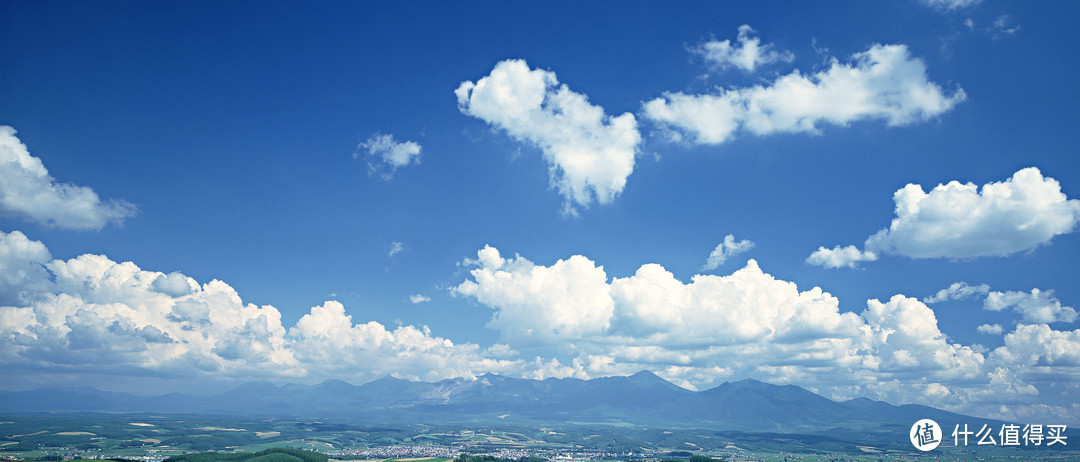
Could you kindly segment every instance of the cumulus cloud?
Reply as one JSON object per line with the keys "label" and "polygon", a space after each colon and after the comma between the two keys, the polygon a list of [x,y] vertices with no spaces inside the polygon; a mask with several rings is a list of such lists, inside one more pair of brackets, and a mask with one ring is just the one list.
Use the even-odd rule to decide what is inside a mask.
{"label": "cumulus cloud", "polygon": [[430,297],[420,294],[414,294],[409,297],[410,302],[414,304],[418,304],[432,301],[431,300]]}
{"label": "cumulus cloud", "polygon": [[733,44],[730,40],[719,41],[714,39],[694,47],[691,51],[696,54],[701,56],[707,64],[711,67],[723,70],[734,67],[747,72],[753,72],[759,66],[777,62],[791,62],[795,56],[789,51],[776,51],[771,43],[762,45],[759,38],[752,36],[756,31],[748,25],[743,25],[738,28],[737,44]]}
{"label": "cumulus cloud", "polygon": [[952,284],[947,288],[941,290],[931,297],[924,298],[924,303],[930,304],[944,301],[955,300],[962,300],[977,296],[984,296],[989,293],[990,285],[984,284],[974,286],[970,285],[965,282],[957,282]]}
{"label": "cumulus cloud", "polygon": [[67,183],[57,183],[44,166],[40,158],[31,155],[27,146],[16,137],[16,130],[10,126],[0,125],[0,215],[14,216],[50,227],[80,230],[93,230],[100,229],[109,223],[120,225],[124,220],[137,212],[135,206],[123,200],[114,200],[103,202],[91,188]]}
{"label": "cumulus cloud", "polygon": [[992,311],[1000,311],[1010,308],[1020,314],[1024,322],[1033,323],[1074,322],[1077,318],[1077,312],[1073,307],[1063,306],[1057,298],[1053,296],[1054,291],[1050,290],[1045,291],[1035,288],[1030,292],[1010,291],[1004,292],[994,291],[988,293],[984,302],[984,309]]}
{"label": "cumulus cloud", "polygon": [[[865,396],[901,403],[915,402],[968,412],[983,412],[1005,401],[1024,409],[1039,409],[1039,384],[1050,378],[1067,382],[1080,380],[1080,331],[1058,331],[1045,324],[1021,324],[1004,336],[1004,345],[993,350],[956,343],[941,331],[934,310],[919,300],[898,294],[885,301],[868,300],[862,312],[843,310],[839,299],[817,287],[804,289],[766,273],[753,259],[729,275],[695,275],[686,283],[659,264],[644,264],[628,277],[609,276],[601,265],[579,254],[543,266],[518,255],[508,258],[488,245],[467,261],[470,276],[450,290],[456,296],[472,299],[493,310],[489,326],[503,334],[503,342],[486,348],[437,336],[424,326],[387,327],[377,322],[356,320],[339,301],[328,301],[312,308],[291,327],[284,326],[277,308],[245,303],[231,286],[217,279],[203,284],[178,272],[165,274],[90,253],[66,260],[53,259],[44,245],[18,232],[0,233],[0,280],[8,297],[0,307],[0,365],[25,377],[42,370],[74,377],[88,375],[307,380],[338,378],[357,382],[385,375],[427,380],[474,376],[487,372],[523,377],[593,377],[652,370],[680,385],[701,389],[744,377],[801,385],[837,399]],[[551,356],[522,360],[519,346],[565,354],[562,361]],[[998,335],[1004,329],[990,325],[977,330]]]}
{"label": "cumulus cloud", "polygon": [[722,242],[715,247],[708,257],[706,263],[702,269],[705,270],[711,270],[715,269],[724,263],[727,259],[750,250],[754,247],[754,243],[746,239],[736,242],[734,236],[730,234],[725,236]]}
{"label": "cumulus cloud", "polygon": [[[392,134],[383,134],[377,132],[359,145],[353,155],[355,159],[362,156],[368,157],[369,174],[380,173],[384,179],[390,180],[397,169],[412,164],[419,164],[422,148],[418,143],[411,141],[399,142]],[[361,151],[367,151],[366,155]]]}
{"label": "cumulus cloud", "polygon": [[971,182],[964,184],[954,181],[936,187],[927,194],[920,185],[909,184],[895,193],[896,216],[889,227],[870,237],[866,243],[867,249],[919,258],[967,258],[987,256],[1004,256],[1028,250],[1047,243],[1056,235],[1072,232],[1080,219],[1080,200],[1067,199],[1056,179],[1043,176],[1038,168],[1030,167],[1018,171],[1006,181],[985,184],[980,188]]}
{"label": "cumulus cloud", "polygon": [[874,252],[865,251],[861,251],[852,245],[842,247],[838,245],[832,249],[821,246],[806,259],[807,264],[829,268],[839,268],[843,267],[856,268],[859,262],[870,261],[876,261],[878,257]]}
{"label": "cumulus cloud", "polygon": [[[716,385],[719,380],[752,377],[779,383],[797,383],[839,398],[865,396],[902,402],[925,402],[922,392],[901,384],[919,384],[938,393],[936,405],[977,402],[985,398],[975,393],[993,379],[1019,390],[1028,390],[1021,376],[995,377],[985,354],[975,347],[952,343],[940,329],[934,311],[918,299],[897,295],[886,301],[869,300],[861,313],[841,311],[839,300],[818,287],[800,291],[794,282],[780,280],[763,271],[753,259],[729,276],[695,275],[687,284],[659,264],[645,264],[629,277],[609,277],[598,264],[579,254],[543,267],[520,256],[506,260],[497,249],[487,246],[468,262],[476,267],[469,278],[450,290],[456,295],[475,299],[493,310],[491,326],[513,343],[528,335],[530,343],[562,348],[577,354],[572,364],[548,363],[548,370],[577,377],[625,374],[648,368],[677,383],[696,389]],[[567,309],[567,299],[585,299],[580,310]]]}
{"label": "cumulus cloud", "polygon": [[62,371],[70,376],[102,374],[199,377],[225,379],[343,379],[363,381],[390,374],[405,378],[430,380],[473,376],[475,372],[520,371],[527,363],[506,356],[506,348],[489,351],[474,344],[458,344],[434,335],[425,326],[402,326],[391,330],[376,322],[354,322],[341,303],[332,300],[313,308],[290,329],[282,324],[281,314],[274,306],[246,304],[232,287],[218,279],[202,284],[178,272],[166,273],[143,270],[131,262],[116,262],[103,255],[86,254],[67,260],[52,259],[47,247],[17,231],[0,234],[0,362],[5,369]]}
{"label": "cumulus cloud", "polygon": [[905,45],[874,45],[866,51],[853,55],[850,65],[834,60],[828,69],[808,75],[796,71],[780,77],[767,86],[760,85],[748,88],[718,89],[714,94],[688,95],[680,92],[670,93],[644,104],[644,115],[665,128],[673,141],[685,140],[700,144],[720,144],[733,138],[738,131],[744,130],[757,135],[780,133],[820,133],[820,124],[844,125],[861,120],[883,120],[890,126],[903,126],[931,119],[951,109],[966,98],[964,91],[959,88],[949,95],[938,85],[928,80],[925,64],[920,59],[911,57]]}
{"label": "cumulus cloud", "polygon": [[[450,290],[457,296],[472,298],[493,309],[491,327],[500,331],[511,345],[538,345],[561,349],[574,357],[568,364],[554,359],[533,361],[531,375],[586,377],[626,374],[647,368],[682,386],[699,390],[726,380],[752,377],[776,383],[796,383],[837,399],[866,396],[898,403],[914,402],[985,415],[997,411],[1003,401],[1027,409],[1037,404],[1039,391],[1035,384],[1051,376],[1067,381],[1080,377],[1080,362],[1075,353],[1080,342],[1080,331],[1057,331],[1045,325],[1019,325],[998,349],[955,343],[941,330],[934,310],[918,299],[898,294],[884,301],[869,299],[861,312],[843,311],[839,300],[816,286],[806,291],[768,274],[753,260],[729,275],[696,275],[684,283],[659,264],[644,264],[628,277],[609,276],[598,263],[578,254],[544,267],[519,255],[507,260],[498,250],[487,245],[466,263],[473,266],[471,277]],[[957,283],[938,297],[958,297],[986,293],[980,287]],[[989,324],[976,328],[982,334],[1002,335],[1003,327]],[[567,299],[584,299],[582,310],[567,309]]]}
{"label": "cumulus cloud", "polygon": [[506,60],[496,64],[490,74],[474,82],[465,80],[455,91],[460,112],[480,119],[505,132],[518,141],[538,147],[549,166],[551,186],[564,196],[564,213],[574,214],[578,206],[587,207],[594,201],[603,204],[609,203],[622,192],[635,164],[635,155],[641,138],[634,115],[627,113],[614,117],[607,115],[601,107],[591,104],[585,95],[571,91],[567,85],[559,83],[554,72],[530,68],[524,60]]}
{"label": "cumulus cloud", "polygon": [[48,274],[45,264],[51,260],[51,255],[47,248],[40,242],[30,240],[22,233],[18,231],[7,233],[0,232],[0,306],[9,305],[27,304],[38,294],[47,288]]}
{"label": "cumulus cloud", "polygon": [[[944,258],[959,259],[992,256],[1005,256],[1034,249],[1051,241],[1053,237],[1074,231],[1080,218],[1080,200],[1067,198],[1056,180],[1045,176],[1035,167],[1020,169],[1008,180],[984,184],[981,188],[972,183],[962,184],[956,181],[938,185],[928,193],[919,185],[909,184],[894,193],[895,217],[888,228],[880,230],[865,241],[863,254],[891,254],[917,258]],[[845,251],[853,254],[859,251],[850,245]],[[820,248],[811,258],[820,253]]]}
{"label": "cumulus cloud", "polygon": [[[1008,363],[1029,366],[1066,366],[1074,368],[1080,366],[1080,329],[1069,331],[1061,331],[1055,330],[1045,324],[1021,325],[1005,336],[1005,345],[992,353]],[[1074,376],[1080,375],[1073,369]]]}
{"label": "cumulus cloud", "polygon": [[501,331],[505,337],[549,343],[561,338],[580,338],[599,333],[607,329],[611,321],[613,304],[603,268],[580,256],[558,261],[550,267],[539,266],[520,256],[505,260],[498,250],[487,245],[478,252],[478,258],[466,263],[476,267],[469,272],[474,280],[467,280],[450,290],[454,295],[471,297],[497,310],[488,326]]}

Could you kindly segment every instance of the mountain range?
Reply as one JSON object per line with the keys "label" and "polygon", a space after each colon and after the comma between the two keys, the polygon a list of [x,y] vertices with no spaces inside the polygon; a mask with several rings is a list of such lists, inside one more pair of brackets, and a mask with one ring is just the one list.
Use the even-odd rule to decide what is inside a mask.
{"label": "mountain range", "polygon": [[512,378],[489,374],[472,379],[453,379],[430,383],[386,377],[358,386],[334,379],[314,385],[289,384],[278,386],[268,382],[252,382],[216,396],[199,396],[176,393],[154,396],[102,391],[87,387],[75,389],[44,388],[30,391],[0,391],[0,413],[49,412],[110,412],[224,415],[335,420],[345,422],[377,422],[384,424],[537,425],[577,425],[649,428],[688,428],[721,431],[821,434],[838,431],[849,433],[867,432],[903,435],[918,419],[931,418],[948,430],[956,424],[974,426],[997,423],[915,404],[898,406],[865,398],[836,402],[794,385],[779,386],[750,379],[725,383],[702,392],[683,389],[646,370],[633,375],[584,380],[571,378],[538,380]]}

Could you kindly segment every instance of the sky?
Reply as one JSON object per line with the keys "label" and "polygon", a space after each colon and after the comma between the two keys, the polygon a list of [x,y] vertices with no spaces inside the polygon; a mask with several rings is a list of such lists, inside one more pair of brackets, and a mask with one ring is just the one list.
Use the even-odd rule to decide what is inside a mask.
{"label": "sky", "polygon": [[1034,424],[1080,423],[1080,285],[1075,272],[1080,254],[1080,112],[1076,112],[1080,3],[981,0],[904,0],[892,2],[512,2],[0,2],[0,369],[0,390],[82,385],[140,393],[214,393],[251,381],[314,383],[333,378],[359,384],[387,375],[429,381],[494,374],[529,378],[594,378],[648,370],[691,390],[747,378],[801,386],[834,399],[870,397]]}

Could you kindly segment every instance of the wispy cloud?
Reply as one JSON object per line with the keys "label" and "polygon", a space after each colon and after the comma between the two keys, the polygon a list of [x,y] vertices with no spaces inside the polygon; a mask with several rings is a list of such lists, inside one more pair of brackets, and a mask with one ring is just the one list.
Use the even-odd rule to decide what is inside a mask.
{"label": "wispy cloud", "polygon": [[136,206],[122,200],[102,201],[97,194],[89,187],[57,182],[48,172],[40,158],[31,155],[27,147],[16,136],[16,130],[9,126],[0,125],[0,215],[14,216],[51,227],[79,230],[89,230],[100,229],[109,223],[120,225],[127,218],[136,214]]}
{"label": "wispy cloud", "polygon": [[715,247],[708,257],[707,261],[701,270],[712,270],[724,264],[728,258],[748,251],[754,247],[754,243],[746,239],[736,242],[733,235],[729,234],[723,238],[722,242]]}
{"label": "wispy cloud", "polygon": [[924,4],[943,11],[956,11],[962,9],[981,3],[982,0],[922,0]]}
{"label": "wispy cloud", "polygon": [[379,174],[385,179],[390,180],[397,169],[412,164],[419,164],[422,148],[418,143],[411,141],[399,142],[392,134],[382,134],[377,132],[359,145],[353,155],[355,159],[362,156],[368,157],[369,174]]}
{"label": "wispy cloud", "polygon": [[392,257],[398,253],[404,250],[404,243],[395,241],[391,243],[390,248],[388,254],[389,257]]}
{"label": "wispy cloud", "polygon": [[934,296],[928,297],[923,299],[924,303],[930,304],[935,303],[952,300],[962,300],[978,296],[984,296],[990,292],[990,285],[984,284],[974,286],[970,285],[965,282],[957,282],[952,284],[948,287],[937,292]]}

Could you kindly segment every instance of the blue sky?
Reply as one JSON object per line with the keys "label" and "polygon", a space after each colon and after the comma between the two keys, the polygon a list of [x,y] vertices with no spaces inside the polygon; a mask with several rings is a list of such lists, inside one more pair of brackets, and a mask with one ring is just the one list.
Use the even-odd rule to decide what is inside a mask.
{"label": "blue sky", "polygon": [[863,396],[1020,420],[1073,419],[1079,414],[1080,332],[1077,327],[1080,185],[1077,102],[1075,2],[913,1],[894,2],[501,4],[228,2],[0,2],[0,216],[0,325],[4,389],[80,382],[111,389],[192,392],[192,383],[211,383],[222,389],[245,381],[314,382],[332,378],[358,383],[390,374],[422,381],[494,373],[525,377],[591,377],[651,370],[680,385],[700,389],[743,378],[798,384],[838,399]]}

